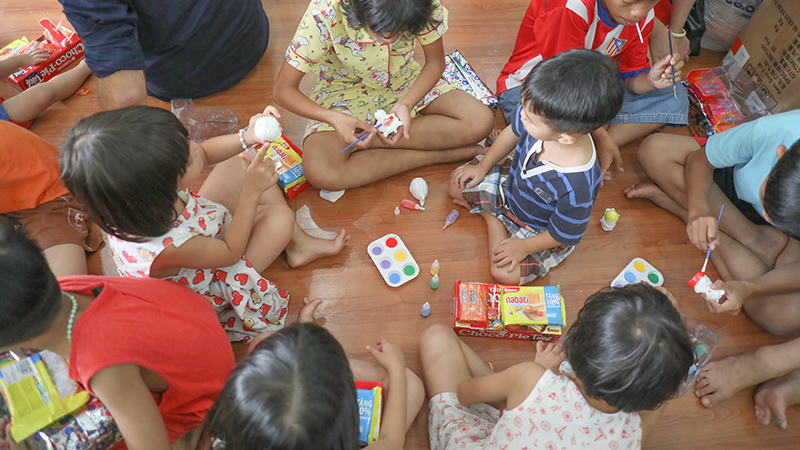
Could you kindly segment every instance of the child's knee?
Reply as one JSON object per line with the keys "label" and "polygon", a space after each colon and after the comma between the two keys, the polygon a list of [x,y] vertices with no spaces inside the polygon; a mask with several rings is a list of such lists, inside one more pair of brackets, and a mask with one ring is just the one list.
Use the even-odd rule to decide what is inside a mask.
{"label": "child's knee", "polygon": [[457,200],[464,201],[463,190],[459,185],[455,184],[451,181],[448,183],[449,189],[449,194],[452,198]]}
{"label": "child's knee", "polygon": [[508,266],[499,267],[492,263],[491,272],[494,279],[500,284],[515,285],[519,284],[520,280],[520,273],[518,267],[510,272],[508,270]]}
{"label": "child's knee", "polygon": [[453,330],[442,324],[433,324],[422,332],[420,336],[420,348],[422,365],[425,370],[430,370],[430,368],[435,366],[438,359],[438,355],[452,353],[460,345],[458,339]]}

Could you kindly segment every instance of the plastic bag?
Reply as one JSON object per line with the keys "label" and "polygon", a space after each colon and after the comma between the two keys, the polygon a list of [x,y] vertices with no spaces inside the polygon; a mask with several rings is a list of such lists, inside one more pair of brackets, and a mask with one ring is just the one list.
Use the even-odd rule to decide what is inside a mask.
{"label": "plastic bag", "polygon": [[705,0],[705,13],[704,17],[706,29],[701,42],[702,47],[714,51],[728,51],[747,24],[763,0]]}
{"label": "plastic bag", "polygon": [[190,139],[196,142],[201,142],[214,137],[224,135],[236,133],[239,128],[239,121],[234,110],[228,109],[195,108],[192,99],[172,99],[171,104],[171,108],[172,112],[188,130]]}
{"label": "plastic bag", "polygon": [[695,2],[686,20],[684,28],[687,34],[687,37],[690,43],[690,56],[695,57],[699,55],[701,51],[701,41],[706,28],[704,16],[705,14],[705,1],[695,1]]}

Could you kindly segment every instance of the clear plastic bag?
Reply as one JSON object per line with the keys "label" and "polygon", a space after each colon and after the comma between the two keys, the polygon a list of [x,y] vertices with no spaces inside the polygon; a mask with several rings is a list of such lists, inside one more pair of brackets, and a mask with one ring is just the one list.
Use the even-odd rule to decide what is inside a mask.
{"label": "clear plastic bag", "polygon": [[224,135],[236,133],[239,128],[239,121],[235,111],[229,109],[195,108],[192,99],[172,99],[171,104],[171,108],[172,112],[188,130],[190,139],[196,142],[201,142],[214,137]]}

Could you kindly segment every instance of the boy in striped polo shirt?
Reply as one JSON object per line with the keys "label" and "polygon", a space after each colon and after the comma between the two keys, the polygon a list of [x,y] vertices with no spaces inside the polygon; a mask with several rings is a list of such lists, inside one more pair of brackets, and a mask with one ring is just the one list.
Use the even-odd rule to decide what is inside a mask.
{"label": "boy in striped polo shirt", "polygon": [[593,140],[589,133],[610,122],[621,108],[625,88],[616,66],[608,57],[589,50],[577,49],[559,54],[536,65],[524,80],[521,91],[522,102],[513,115],[511,124],[502,131],[487,153],[456,169],[451,175],[450,193],[455,202],[471,209],[471,213],[481,214],[487,223],[492,275],[500,284],[525,284],[545,275],[571,253],[586,229],[602,177]]}

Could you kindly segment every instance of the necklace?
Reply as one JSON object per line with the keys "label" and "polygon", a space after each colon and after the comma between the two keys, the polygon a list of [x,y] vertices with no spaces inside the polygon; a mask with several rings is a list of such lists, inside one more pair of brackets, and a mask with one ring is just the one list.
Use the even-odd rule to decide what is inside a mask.
{"label": "necklace", "polygon": [[71,308],[67,326],[67,337],[69,342],[71,342],[71,339],[74,322],[75,316],[77,309],[78,304],[77,303],[77,299],[71,293],[63,292],[70,298],[71,302]]}

